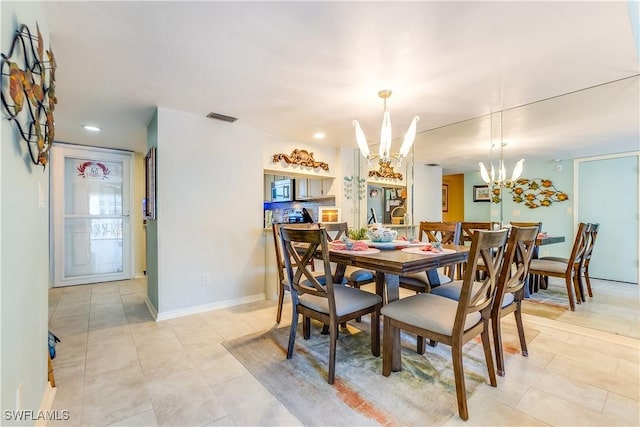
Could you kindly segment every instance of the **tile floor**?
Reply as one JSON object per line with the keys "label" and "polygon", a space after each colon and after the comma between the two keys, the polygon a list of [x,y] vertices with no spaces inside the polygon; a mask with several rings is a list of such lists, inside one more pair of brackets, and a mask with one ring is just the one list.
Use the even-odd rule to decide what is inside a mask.
{"label": "tile floor", "polygon": [[[300,425],[299,421],[221,345],[222,341],[273,327],[275,320],[275,301],[263,301],[155,323],[149,314],[144,303],[146,288],[144,279],[53,289],[49,293],[50,327],[61,339],[54,364],[57,391],[53,409],[70,411],[70,420],[49,425],[82,426],[201,426]],[[526,328],[538,331],[529,346],[529,358],[507,354],[506,377],[500,378],[498,388],[481,385],[469,399],[470,420],[464,423],[456,414],[444,425],[554,425],[581,426],[640,425],[640,359],[639,342],[640,308],[638,286],[594,280],[594,299],[555,320],[525,315]],[[505,342],[517,343],[513,321],[504,318]],[[283,319],[290,319],[290,309],[288,304]]]}

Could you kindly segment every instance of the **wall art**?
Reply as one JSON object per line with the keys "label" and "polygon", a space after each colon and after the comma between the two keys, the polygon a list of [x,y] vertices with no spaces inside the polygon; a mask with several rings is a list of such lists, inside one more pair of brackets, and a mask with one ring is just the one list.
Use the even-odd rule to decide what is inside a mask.
{"label": "wall art", "polygon": [[515,203],[522,203],[531,209],[550,206],[556,202],[561,202],[569,200],[568,194],[556,189],[551,180],[547,179],[535,178],[533,179],[519,179],[506,189],[510,192]]}
{"label": "wall art", "polygon": [[56,62],[51,47],[45,53],[43,37],[36,22],[36,35],[33,35],[27,26],[22,24],[16,32],[11,44],[9,52],[1,55],[1,102],[4,115],[16,126],[21,138],[26,142],[31,160],[35,165],[41,164],[45,168],[48,161],[49,151],[54,140],[54,112],[57,101],[55,93],[55,80]]}
{"label": "wall art", "polygon": [[306,150],[294,149],[290,155],[283,153],[274,154],[272,160],[274,164],[280,161],[284,161],[288,164],[292,164],[310,167],[313,168],[320,168],[326,171],[330,170],[329,169],[329,165],[324,162],[319,162],[314,159],[313,153]]}

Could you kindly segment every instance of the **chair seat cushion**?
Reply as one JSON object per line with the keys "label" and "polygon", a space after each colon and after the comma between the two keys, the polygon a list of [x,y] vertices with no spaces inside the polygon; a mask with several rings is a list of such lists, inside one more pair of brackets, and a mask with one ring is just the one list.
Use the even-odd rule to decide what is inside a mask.
{"label": "chair seat cushion", "polygon": [[[463,281],[459,280],[454,281],[454,282],[435,288],[430,293],[457,301],[459,300],[459,298]],[[508,292],[503,297],[502,303],[502,307],[506,307],[512,303],[515,298],[512,293]],[[474,282],[473,287],[473,293],[477,292],[482,283],[478,282]]]}
{"label": "chair seat cushion", "polygon": [[542,271],[546,271],[559,274],[563,274],[567,271],[568,265],[566,262],[546,260],[544,259],[532,259],[530,265],[530,271],[538,270]]}
{"label": "chair seat cushion", "polygon": [[[336,315],[341,316],[374,306],[382,301],[381,297],[376,294],[349,287],[338,285],[334,285],[334,293],[336,304]],[[299,297],[299,303],[304,306],[311,309],[322,313],[329,314],[328,298],[307,294],[304,294]]]}
{"label": "chair seat cushion", "polygon": [[372,282],[374,279],[374,272],[369,270],[356,268],[352,266],[347,266],[345,272],[344,276],[351,282]]}
{"label": "chair seat cushion", "polygon": [[[435,332],[444,335],[451,336],[455,320],[458,305],[457,301],[437,295],[422,293],[397,300],[386,305],[381,310],[381,314],[405,323],[411,324],[423,329]],[[481,316],[479,312],[468,313],[463,329],[467,330],[477,324],[481,321]]]}
{"label": "chair seat cushion", "polygon": [[[431,286],[428,280],[426,272],[419,272],[417,273],[410,273],[406,275],[401,275],[399,280],[401,285],[404,283],[410,285],[418,287],[424,287],[427,291]],[[450,278],[438,272],[438,274],[440,285],[445,284],[451,282]]]}
{"label": "chair seat cushion", "polygon": [[558,257],[542,257],[541,260],[555,261],[567,263],[569,262],[568,258]]}

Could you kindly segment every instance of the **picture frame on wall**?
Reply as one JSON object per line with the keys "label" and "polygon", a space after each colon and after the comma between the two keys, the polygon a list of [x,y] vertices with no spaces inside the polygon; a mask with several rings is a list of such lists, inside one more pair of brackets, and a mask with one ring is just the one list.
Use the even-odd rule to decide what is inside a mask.
{"label": "picture frame on wall", "polygon": [[448,212],[448,184],[443,184],[442,187],[442,211],[444,212]]}
{"label": "picture frame on wall", "polygon": [[473,202],[491,202],[491,192],[488,185],[474,185],[473,188]]}
{"label": "picture frame on wall", "polygon": [[333,206],[320,206],[318,209],[318,223],[339,223],[341,218],[340,212],[340,208]]}
{"label": "picture frame on wall", "polygon": [[144,205],[145,209],[144,215],[145,219],[156,220],[156,147],[152,147],[148,151],[145,157],[145,201]]}

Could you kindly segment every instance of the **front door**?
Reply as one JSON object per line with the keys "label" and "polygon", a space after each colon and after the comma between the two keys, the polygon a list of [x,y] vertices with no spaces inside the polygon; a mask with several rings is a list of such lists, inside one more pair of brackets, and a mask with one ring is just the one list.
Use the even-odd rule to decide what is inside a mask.
{"label": "front door", "polygon": [[59,144],[54,144],[52,148],[52,183],[53,265],[54,286],[65,286],[127,279],[131,279],[131,259],[129,215],[130,205],[131,154],[127,152]]}

